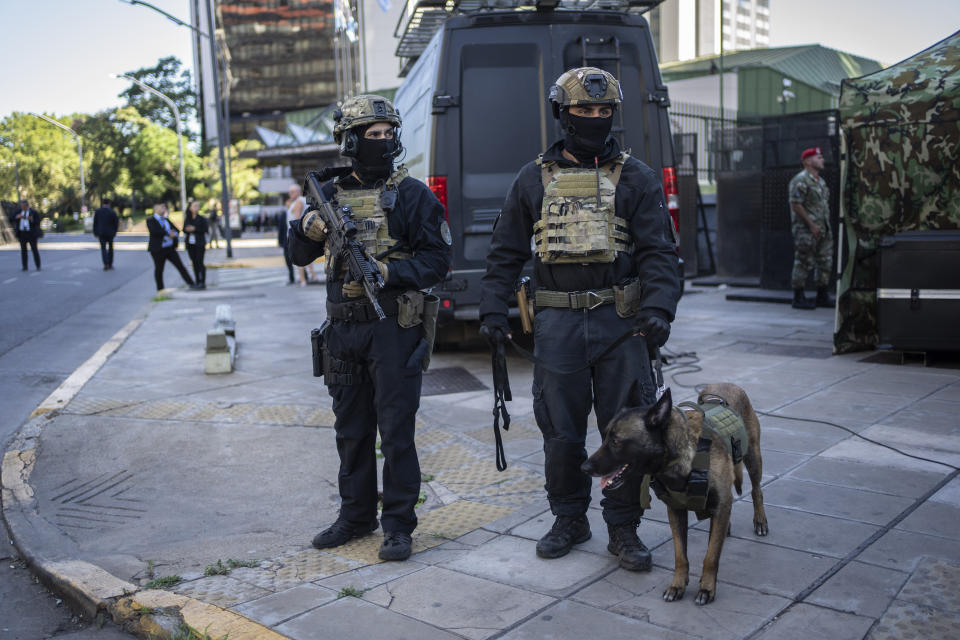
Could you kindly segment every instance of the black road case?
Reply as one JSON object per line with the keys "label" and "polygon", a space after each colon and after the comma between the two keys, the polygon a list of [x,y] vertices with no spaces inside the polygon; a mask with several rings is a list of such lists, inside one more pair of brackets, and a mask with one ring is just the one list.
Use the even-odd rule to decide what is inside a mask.
{"label": "black road case", "polygon": [[878,326],[880,347],[906,351],[960,351],[960,230],[905,232],[882,238],[880,242],[880,270],[878,284]]}

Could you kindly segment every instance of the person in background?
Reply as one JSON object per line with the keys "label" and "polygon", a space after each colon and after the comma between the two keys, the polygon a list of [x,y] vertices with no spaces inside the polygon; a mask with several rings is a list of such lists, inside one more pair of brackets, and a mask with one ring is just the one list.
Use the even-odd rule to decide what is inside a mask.
{"label": "person in background", "polygon": [[219,248],[219,237],[220,233],[219,226],[219,217],[218,208],[216,202],[211,200],[208,204],[209,218],[209,229],[210,235],[209,242],[210,248]]}
{"label": "person in background", "polygon": [[95,211],[93,225],[93,233],[100,243],[103,266],[103,270],[113,270],[114,239],[119,227],[119,216],[112,207],[112,201],[108,198],[103,198],[101,207]]}
{"label": "person in background", "polygon": [[[306,200],[302,195],[302,191],[299,185],[294,184],[290,186],[288,191],[289,197],[285,204],[287,216],[286,217],[287,225],[294,221],[298,220],[302,216],[306,209]],[[306,286],[308,282],[312,282],[316,281],[316,276],[312,264],[309,264],[305,267],[298,267],[299,277],[299,283],[301,287]],[[306,277],[309,270],[309,279]]]}
{"label": "person in background", "polygon": [[28,271],[28,262],[27,245],[31,248],[34,259],[36,270],[41,270],[41,262],[37,242],[41,232],[40,227],[40,216],[37,211],[29,207],[29,202],[25,199],[20,201],[20,209],[15,218],[14,225],[16,235],[20,243],[21,251],[22,271]]}
{"label": "person in background", "polygon": [[185,282],[192,288],[196,288],[196,284],[183,264],[176,250],[179,230],[173,223],[168,220],[168,211],[166,205],[161,203],[154,206],[154,215],[146,220],[149,233],[148,249],[154,262],[155,269],[154,274],[157,291],[164,289],[163,272],[166,261],[170,261],[177,269]]}
{"label": "person in background", "polygon": [[188,206],[184,222],[185,242],[188,255],[192,263],[197,289],[205,289],[205,277],[206,271],[204,263],[204,256],[206,245],[206,234],[208,230],[208,224],[207,219],[199,214],[200,204],[194,200]]}

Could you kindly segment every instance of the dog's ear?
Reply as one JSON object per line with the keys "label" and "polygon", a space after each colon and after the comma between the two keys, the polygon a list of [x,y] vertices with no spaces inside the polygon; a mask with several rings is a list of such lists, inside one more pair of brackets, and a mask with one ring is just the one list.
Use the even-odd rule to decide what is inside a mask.
{"label": "dog's ear", "polygon": [[626,401],[625,407],[642,407],[646,405],[641,384],[640,383],[639,379],[634,379],[629,389]]}
{"label": "dog's ear", "polygon": [[669,425],[670,415],[672,408],[672,401],[671,392],[668,387],[661,397],[647,412],[644,418],[645,423],[648,429],[652,431],[659,431],[664,429]]}

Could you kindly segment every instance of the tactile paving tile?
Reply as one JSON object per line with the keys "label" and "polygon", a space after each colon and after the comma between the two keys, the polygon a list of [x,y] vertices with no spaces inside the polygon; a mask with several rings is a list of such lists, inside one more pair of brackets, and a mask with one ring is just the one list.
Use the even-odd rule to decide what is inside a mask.
{"label": "tactile paving tile", "polygon": [[239,421],[249,414],[249,413],[259,405],[248,403],[239,403],[224,405],[220,405],[216,403],[201,403],[193,410],[180,417],[184,420],[225,422]]}
{"label": "tactile paving tile", "polygon": [[866,637],[867,640],[924,640],[954,638],[960,638],[960,615],[950,612],[900,600],[894,601]]}
{"label": "tactile paving tile", "polygon": [[493,460],[484,460],[466,467],[443,472],[438,475],[438,480],[458,493],[475,490],[484,486],[517,478],[525,474],[514,467],[509,467],[503,472],[498,472]]}
{"label": "tactile paving tile", "polygon": [[317,408],[304,419],[302,423],[305,426],[333,427],[335,423],[335,416],[331,408]]}
{"label": "tactile paving tile", "polygon": [[956,614],[960,620],[960,566],[953,565],[945,562],[931,559],[921,563],[908,580],[896,599],[906,601],[923,606],[938,609]]}
{"label": "tactile paving tile", "polygon": [[229,607],[236,604],[269,595],[271,592],[265,589],[233,578],[229,576],[220,575],[203,578],[182,584],[173,590],[177,593],[188,596],[207,603],[222,607]]}
{"label": "tactile paving tile", "polygon": [[[531,426],[528,422],[517,422],[512,422],[508,430],[501,429],[502,437],[504,441],[512,441],[521,439],[536,438],[540,438],[542,434],[535,425]],[[466,432],[466,435],[481,442],[488,443],[495,443],[494,429],[490,426],[476,429]]]}
{"label": "tactile paving tile", "polygon": [[291,424],[301,424],[305,415],[306,415],[310,408],[301,405],[281,404],[276,405],[261,405],[253,412],[252,419],[259,423]]}
{"label": "tactile paving tile", "polygon": [[282,556],[274,560],[269,567],[256,569],[244,568],[233,570],[230,575],[236,579],[275,592],[284,590],[306,582],[317,580],[350,570],[358,566],[357,562],[349,562],[341,558],[315,550],[307,550]]}
{"label": "tactile paving tile", "polygon": [[475,491],[466,493],[464,497],[478,500],[488,503],[519,507],[545,500],[544,477],[535,475],[527,475],[515,479],[485,487]]}
{"label": "tactile paving tile", "polygon": [[418,428],[415,434],[415,441],[417,448],[424,448],[447,442],[453,437],[450,433],[439,429],[435,429],[427,431],[422,431]]}
{"label": "tactile paving tile", "polygon": [[429,473],[436,473],[442,470],[449,469],[454,469],[477,461],[478,457],[459,444],[451,444],[429,454],[425,455],[420,458],[420,465],[421,469]]}
{"label": "tactile paving tile", "polygon": [[129,409],[121,408],[117,410],[130,417],[150,419],[164,419],[172,417],[183,412],[193,409],[196,405],[193,403],[178,401],[166,400],[159,400],[143,403],[135,406]]}
{"label": "tactile paving tile", "polygon": [[329,551],[339,557],[361,562],[368,565],[381,562],[377,555],[383,539],[381,532],[378,531],[369,535],[354,539],[343,545]]}
{"label": "tactile paving tile", "polygon": [[64,410],[65,413],[80,415],[91,415],[131,405],[135,403],[92,396],[80,396],[71,401]]}
{"label": "tactile paving tile", "polygon": [[513,508],[497,505],[490,505],[468,500],[459,500],[453,503],[439,507],[418,517],[418,524],[417,533],[438,536],[441,543],[444,538],[456,538],[501,518],[514,512]]}

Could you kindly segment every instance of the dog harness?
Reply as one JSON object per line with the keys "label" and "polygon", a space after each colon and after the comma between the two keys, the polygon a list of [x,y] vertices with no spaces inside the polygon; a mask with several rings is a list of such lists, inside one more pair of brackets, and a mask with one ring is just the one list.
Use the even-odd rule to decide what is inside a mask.
{"label": "dog harness", "polygon": [[[714,439],[718,439],[727,449],[735,465],[741,463],[744,449],[748,442],[745,425],[740,415],[731,409],[725,399],[715,394],[701,394],[696,403],[688,402],[677,404],[677,409],[686,422],[686,418],[680,407],[688,407],[703,414],[703,425],[688,477],[679,481],[662,475],[655,476],[651,483],[657,496],[672,509],[683,509],[695,512],[699,521],[709,517],[706,508],[709,486],[710,448]],[[676,461],[671,461],[668,466],[672,466]]]}

